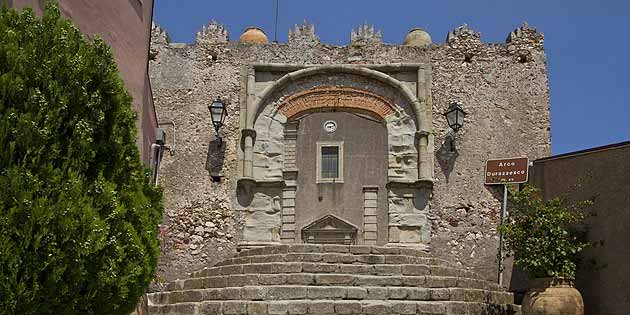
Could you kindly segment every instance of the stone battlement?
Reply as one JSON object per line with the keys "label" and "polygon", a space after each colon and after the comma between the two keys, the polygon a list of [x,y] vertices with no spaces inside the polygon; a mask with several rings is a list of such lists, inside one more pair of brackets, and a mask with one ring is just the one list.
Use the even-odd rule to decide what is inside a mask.
{"label": "stone battlement", "polygon": [[[289,29],[287,43],[268,43],[263,45],[324,45],[315,31],[315,25],[309,24],[305,21],[300,25],[295,25],[293,29]],[[376,45],[383,45],[382,34],[382,30],[374,28],[376,26],[365,23],[350,31],[349,38],[349,46]],[[534,45],[541,48],[544,41],[544,35],[524,22],[521,26],[508,33],[505,44],[517,45],[521,44]],[[196,33],[195,44],[203,43],[212,44],[221,44],[230,42],[227,28],[213,20],[208,24],[203,26],[201,30]],[[475,31],[465,24],[447,33],[445,44],[433,44],[436,45],[448,45],[457,42],[465,42],[472,41],[481,42],[481,34]],[[157,25],[153,24],[152,35],[163,38],[170,43],[165,31]],[[402,43],[387,43],[387,45],[405,45]],[[243,44],[252,44],[246,42]]]}

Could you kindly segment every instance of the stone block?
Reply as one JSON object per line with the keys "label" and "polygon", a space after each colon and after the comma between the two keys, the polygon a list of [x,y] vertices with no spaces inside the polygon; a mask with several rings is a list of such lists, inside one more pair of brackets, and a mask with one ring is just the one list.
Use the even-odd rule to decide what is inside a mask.
{"label": "stone block", "polygon": [[222,297],[220,291],[222,289],[210,288],[212,289],[207,289],[203,290],[203,300],[221,300]]}
{"label": "stone block", "polygon": [[288,314],[292,315],[296,315],[307,314],[308,311],[309,301],[292,301],[288,306]]}
{"label": "stone block", "polygon": [[239,274],[243,273],[243,266],[241,265],[231,265],[227,266],[224,266],[220,268],[220,274],[222,275],[226,275]]}
{"label": "stone block", "polygon": [[346,314],[350,315],[361,314],[362,310],[362,306],[360,302],[352,301],[335,301],[334,304],[334,313],[337,314]]}
{"label": "stone block", "polygon": [[216,276],[218,277],[213,277],[203,278],[203,286],[206,288],[219,288],[226,287],[227,285],[227,277],[221,276]]}
{"label": "stone block", "polygon": [[266,295],[266,299],[271,300],[284,300],[303,299],[307,297],[307,286],[273,286],[268,288]]}
{"label": "stone block", "polygon": [[343,245],[335,245],[325,244],[327,245],[323,245],[323,250],[324,252],[343,253],[348,253],[349,251],[349,246]]}
{"label": "stone block", "polygon": [[315,280],[316,284],[321,285],[352,285],[354,281],[354,277],[350,275],[336,274],[324,274],[322,275],[317,275],[315,276]]}
{"label": "stone block", "polygon": [[308,287],[308,299],[342,299],[346,297],[347,293],[347,289],[343,287]]}
{"label": "stone block", "polygon": [[[199,305],[196,303],[180,303],[178,304],[172,305],[168,305],[167,309],[166,314],[197,314],[198,312]],[[228,313],[223,313],[226,314]]]}
{"label": "stone block", "polygon": [[266,255],[254,256],[250,258],[250,263],[253,264],[271,263],[274,262],[283,262],[285,258],[281,255],[275,254],[268,254],[270,255]]}
{"label": "stone block", "polygon": [[378,213],[378,209],[376,208],[369,207],[371,208],[365,208],[364,211],[364,215],[368,216],[369,215],[377,215]]}
{"label": "stone block", "polygon": [[314,274],[297,273],[296,274],[292,274],[286,275],[286,284],[303,285],[310,285],[315,283]]}
{"label": "stone block", "polygon": [[[267,302],[248,302],[247,305],[247,315],[268,315],[267,308]],[[204,315],[207,314],[221,314],[219,313],[200,313]]]}
{"label": "stone block", "polygon": [[[417,311],[416,309],[416,314],[423,315],[445,315],[446,313],[446,308],[444,304],[445,303],[441,303],[427,302],[421,301],[423,302],[417,302],[416,305]],[[465,314],[467,313],[463,313],[461,314]]]}
{"label": "stone block", "polygon": [[443,276],[458,277],[460,273],[461,272],[457,269],[448,267],[438,266],[430,266],[430,274],[432,275],[439,276]]}
{"label": "stone block", "polygon": [[371,274],[374,272],[374,267],[369,265],[348,264],[344,264],[339,266],[339,272],[345,274],[351,274],[355,275],[360,274],[362,275]]}
{"label": "stone block", "polygon": [[384,256],[378,255],[360,255],[357,257],[357,261],[362,263],[371,264],[384,264],[385,260]]}
{"label": "stone block", "polygon": [[309,303],[308,312],[308,314],[333,314],[334,312],[334,304],[329,301],[313,301]]}
{"label": "stone block", "polygon": [[262,274],[260,275],[259,276],[259,283],[262,285],[280,285],[286,283],[286,277],[285,275],[277,274]]}
{"label": "stone block", "polygon": [[388,289],[385,287],[367,287],[367,299],[370,300],[387,300],[388,294]]}
{"label": "stone block", "polygon": [[248,287],[243,287],[241,291],[241,297],[243,300],[256,301],[261,301],[266,299],[267,295],[268,288],[267,287],[255,286],[246,286]]}
{"label": "stone block", "polygon": [[347,263],[345,264],[353,263],[356,259],[354,255],[340,254],[331,253],[327,253],[322,255],[323,259],[324,262],[329,263]]}
{"label": "stone block", "polygon": [[377,238],[377,232],[364,232],[363,236],[367,243],[368,240],[376,240]]}
{"label": "stone block", "polygon": [[223,300],[237,300],[241,299],[242,293],[242,288],[240,287],[229,287],[225,288],[219,289]]}
{"label": "stone block", "polygon": [[466,295],[465,293],[466,289],[462,288],[449,288],[449,292],[450,300],[453,301],[465,301],[465,297]]}
{"label": "stone block", "polygon": [[200,289],[204,288],[204,279],[202,278],[192,278],[194,279],[189,279],[185,280],[184,285],[184,289],[190,290],[193,289]]}
{"label": "stone block", "polygon": [[367,199],[367,197],[364,201],[364,207],[367,208],[376,208],[378,207],[377,200],[375,199]]}
{"label": "stone block", "polygon": [[425,278],[425,282],[426,280],[425,286],[429,288],[444,288],[445,286],[445,277],[437,276],[428,276]]}
{"label": "stone block", "polygon": [[291,244],[293,245],[289,245],[289,249],[288,252],[295,253],[303,253],[318,252],[322,252],[322,245],[308,244]]}
{"label": "stone block", "polygon": [[182,302],[199,302],[203,300],[203,291],[199,290],[187,290],[182,292],[183,298]]}
{"label": "stone block", "polygon": [[227,277],[227,286],[234,287],[239,287],[251,285],[257,285],[258,283],[258,275],[231,275]]}
{"label": "stone block", "polygon": [[486,293],[484,290],[476,289],[468,289],[466,290],[465,291],[465,299],[463,300],[470,302],[481,302],[485,301],[486,297]]}
{"label": "stone block", "polygon": [[409,288],[403,287],[389,287],[388,290],[388,296],[390,300],[403,300],[407,298],[408,294]]}
{"label": "stone block", "polygon": [[425,276],[404,276],[402,277],[403,285],[405,286],[420,287],[424,287],[425,285]]}
{"label": "stone block", "polygon": [[274,264],[270,263],[266,263],[262,264],[252,264],[243,266],[243,273],[250,274],[269,274],[273,273],[273,270]]}
{"label": "stone block", "polygon": [[386,255],[385,258],[385,263],[388,264],[409,264],[410,262],[410,260],[408,256],[400,255]]}
{"label": "stone block", "polygon": [[303,263],[302,268],[303,272],[312,273],[331,273],[336,272],[339,270],[339,266],[335,264],[312,263]]}
{"label": "stone block", "polygon": [[362,300],[367,298],[367,290],[366,288],[358,287],[348,287],[347,290],[347,299],[352,300]]}
{"label": "stone block", "polygon": [[408,293],[408,299],[411,300],[421,301],[425,301],[430,299],[430,294],[429,289],[425,288],[409,288]]}
{"label": "stone block", "polygon": [[355,245],[357,246],[353,246],[349,247],[349,252],[353,254],[369,254],[371,251],[371,246],[359,245]]}
{"label": "stone block", "polygon": [[400,265],[391,265],[381,264],[383,265],[377,264],[379,265],[374,265],[375,273],[378,275],[402,275],[402,269]]}
{"label": "stone block", "polygon": [[269,255],[282,254],[286,254],[288,251],[289,246],[287,245],[274,245],[276,246],[272,246],[264,247],[262,251],[261,255]]}
{"label": "stone block", "polygon": [[[225,301],[222,305],[222,313],[225,315],[241,315],[246,314],[247,308],[247,304],[243,301]],[[191,312],[187,314],[196,314]]]}
{"label": "stone block", "polygon": [[445,314],[448,315],[470,314],[475,314],[474,311],[474,307],[473,305],[469,303],[459,302],[447,302],[449,303],[445,303]]}
{"label": "stone block", "polygon": [[364,231],[367,232],[377,232],[377,225],[372,223],[365,223],[364,226]]}
{"label": "stone block", "polygon": [[398,301],[392,301],[391,306],[392,304],[392,312],[395,314],[405,315],[410,314],[416,314],[416,302]]}
{"label": "stone block", "polygon": [[377,224],[377,216],[375,215],[364,215],[364,221],[363,219],[364,224]]}
{"label": "stone block", "polygon": [[360,286],[398,286],[402,285],[402,277],[390,276],[386,277],[382,276],[368,276],[360,275],[355,278],[355,285]]}
{"label": "stone block", "polygon": [[371,302],[363,303],[362,306],[362,310],[363,314],[378,315],[389,315],[392,313],[390,304],[386,302],[376,301],[369,301]]}
{"label": "stone block", "polygon": [[288,314],[288,303],[284,301],[281,302],[277,301],[273,301],[268,304],[268,308],[267,311],[269,315],[284,315]]}
{"label": "stone block", "polygon": [[449,289],[445,288],[433,288],[429,289],[430,299],[434,301],[440,301],[449,300],[450,296],[450,294]]}
{"label": "stone block", "polygon": [[372,249],[372,254],[381,255],[399,255],[400,253],[400,249],[398,248],[391,247],[387,247],[373,246]]}
{"label": "stone block", "polygon": [[290,263],[280,263],[274,264],[272,269],[274,274],[275,273],[300,273],[302,270],[302,264],[298,262],[292,262]]}
{"label": "stone block", "polygon": [[293,214],[287,214],[283,212],[282,219],[282,226],[283,230],[295,230],[296,226],[295,225],[295,215]]}
{"label": "stone block", "polygon": [[318,253],[288,253],[285,258],[285,261],[290,262],[288,261],[295,262],[319,262],[323,260],[322,254]]}

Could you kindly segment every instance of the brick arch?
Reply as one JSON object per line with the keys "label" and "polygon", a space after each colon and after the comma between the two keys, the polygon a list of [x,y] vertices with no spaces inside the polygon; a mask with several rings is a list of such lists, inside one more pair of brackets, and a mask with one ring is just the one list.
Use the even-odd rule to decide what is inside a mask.
{"label": "brick arch", "polygon": [[361,89],[349,87],[327,86],[320,86],[296,93],[288,97],[281,102],[278,108],[279,111],[289,119],[301,113],[309,111],[338,109],[345,110],[363,110],[371,112],[383,119],[394,112],[394,105],[387,99],[377,94]]}

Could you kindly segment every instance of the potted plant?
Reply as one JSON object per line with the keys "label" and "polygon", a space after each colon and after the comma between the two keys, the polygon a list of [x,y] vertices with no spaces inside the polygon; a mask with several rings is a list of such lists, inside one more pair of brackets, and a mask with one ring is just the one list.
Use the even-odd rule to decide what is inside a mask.
{"label": "potted plant", "polygon": [[584,233],[580,230],[581,224],[585,218],[584,208],[593,202],[587,201],[580,202],[570,205],[565,197],[559,197],[544,201],[537,189],[526,184],[521,190],[511,192],[511,204],[510,217],[499,228],[505,239],[504,245],[506,250],[514,254],[514,263],[524,269],[534,279],[534,287],[527,292],[522,303],[522,315],[584,315],[584,306],[581,294],[574,286],[574,282],[580,253],[588,244],[585,240]]}

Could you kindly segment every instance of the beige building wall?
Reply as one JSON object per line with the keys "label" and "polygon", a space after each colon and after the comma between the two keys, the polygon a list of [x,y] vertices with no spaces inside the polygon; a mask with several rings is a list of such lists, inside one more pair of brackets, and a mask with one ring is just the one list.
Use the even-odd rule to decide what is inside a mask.
{"label": "beige building wall", "polygon": [[[96,35],[103,38],[112,48],[122,78],[128,91],[133,98],[133,106],[138,115],[138,130],[137,141],[143,161],[148,164],[150,157],[150,146],[155,140],[155,129],[157,125],[157,120],[153,103],[148,71],[149,50],[153,9],[153,0],[58,0],[60,10],[63,16],[71,20],[89,39]],[[47,0],[8,0],[8,4],[19,9],[31,6],[38,15],[42,14]]]}
{"label": "beige building wall", "polygon": [[[622,143],[536,160],[530,172],[530,182],[542,190],[544,198],[551,198],[566,194],[572,202],[594,198],[594,204],[590,210],[594,216],[588,218],[588,240],[594,244],[586,250],[577,277],[577,287],[583,296],[587,314],[626,315],[630,306],[630,282],[628,262],[630,261],[630,247],[628,243],[630,238],[630,158],[630,141]],[[514,290],[524,291],[527,286],[526,279],[513,278],[512,284]]]}

